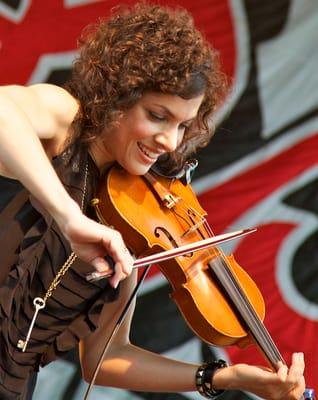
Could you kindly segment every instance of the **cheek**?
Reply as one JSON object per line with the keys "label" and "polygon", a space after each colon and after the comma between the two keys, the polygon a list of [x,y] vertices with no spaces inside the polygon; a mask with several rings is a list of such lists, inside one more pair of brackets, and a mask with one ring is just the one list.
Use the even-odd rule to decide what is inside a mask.
{"label": "cheek", "polygon": [[185,137],[185,132],[183,131],[179,133],[178,140],[178,145],[180,145]]}
{"label": "cheek", "polygon": [[184,131],[180,131],[178,134],[177,142],[177,146],[180,146],[184,140],[185,136],[185,132]]}
{"label": "cheek", "polygon": [[120,137],[118,140],[122,144],[143,140],[156,134],[156,128],[158,131],[158,127],[150,121],[145,119],[139,120],[139,118],[130,118],[125,121],[125,124],[121,126],[118,133]]}
{"label": "cheek", "polygon": [[156,133],[156,129],[158,129],[158,127],[151,121],[147,119],[143,116],[144,117],[137,117],[133,119],[130,119],[129,124],[127,124],[126,128],[129,133],[130,131],[130,138],[136,140],[140,140],[148,137],[151,136]]}

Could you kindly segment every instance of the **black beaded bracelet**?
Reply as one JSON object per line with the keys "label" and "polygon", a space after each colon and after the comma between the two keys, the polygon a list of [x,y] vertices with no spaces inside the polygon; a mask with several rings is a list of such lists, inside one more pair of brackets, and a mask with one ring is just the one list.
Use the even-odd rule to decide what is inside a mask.
{"label": "black beaded bracelet", "polygon": [[196,373],[196,386],[199,393],[204,397],[209,399],[213,399],[215,398],[224,392],[224,390],[217,390],[213,388],[212,382],[213,376],[217,369],[227,367],[227,363],[223,360],[217,360],[219,361],[214,361],[201,365],[198,369]]}

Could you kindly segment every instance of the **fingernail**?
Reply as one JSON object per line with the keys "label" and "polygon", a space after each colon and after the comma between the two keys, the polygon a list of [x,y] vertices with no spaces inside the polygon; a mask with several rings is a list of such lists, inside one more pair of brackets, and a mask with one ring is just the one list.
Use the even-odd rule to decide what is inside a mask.
{"label": "fingernail", "polygon": [[89,281],[96,281],[110,277],[112,275],[112,271],[109,271],[99,272],[96,271],[92,273],[86,275],[86,280]]}
{"label": "fingernail", "polygon": [[116,281],[113,286],[115,290],[118,286],[119,284],[119,281]]}

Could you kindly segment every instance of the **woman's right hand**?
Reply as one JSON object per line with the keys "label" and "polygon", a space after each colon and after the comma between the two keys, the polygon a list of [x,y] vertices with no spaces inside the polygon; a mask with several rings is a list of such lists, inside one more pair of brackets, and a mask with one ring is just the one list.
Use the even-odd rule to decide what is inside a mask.
{"label": "woman's right hand", "polygon": [[117,287],[118,283],[131,274],[134,260],[127,248],[119,232],[102,224],[98,223],[84,215],[76,203],[74,202],[71,210],[58,216],[53,216],[58,224],[63,234],[69,242],[75,254],[84,261],[91,264],[97,272],[113,272],[104,257],[107,255],[111,256],[115,263],[115,271],[109,279],[110,284],[114,287]]}

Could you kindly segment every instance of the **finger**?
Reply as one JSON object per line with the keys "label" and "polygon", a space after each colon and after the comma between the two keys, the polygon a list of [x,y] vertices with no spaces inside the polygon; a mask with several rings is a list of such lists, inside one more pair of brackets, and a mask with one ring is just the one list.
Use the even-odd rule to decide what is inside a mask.
{"label": "finger", "polygon": [[288,367],[280,361],[277,364],[278,368],[277,373],[277,375],[282,382],[285,382],[287,378],[288,374]]}
{"label": "finger", "polygon": [[120,269],[123,274],[129,275],[131,274],[134,261],[134,260],[125,244],[124,243],[120,235],[119,236],[115,236],[111,239],[112,240],[107,242],[108,248],[108,250],[110,254],[116,263],[120,265]]}
{"label": "finger", "polygon": [[125,259],[121,258],[120,260],[115,263],[114,273],[115,274],[111,277],[110,282],[114,287],[117,287],[119,282],[124,279],[128,277],[131,274],[133,265],[133,260],[131,256],[130,256]]}
{"label": "finger", "polygon": [[105,258],[101,257],[97,256],[99,257],[95,257],[92,261],[91,259],[91,264],[92,264],[96,271],[101,273],[103,272],[108,273],[112,271],[112,270],[109,264]]}
{"label": "finger", "polygon": [[[133,265],[135,260],[133,256],[130,253],[128,249],[124,251],[125,257],[125,259],[116,263],[115,266],[115,275],[113,279],[114,281],[114,287],[117,287],[120,281],[125,279],[129,276],[130,276],[133,270]],[[109,281],[112,283],[112,280]]]}
{"label": "finger", "polygon": [[120,281],[125,279],[126,277],[127,279],[128,274],[124,272],[120,263],[116,263],[115,266],[115,272],[111,278],[109,279],[109,283],[116,289]]}
{"label": "finger", "polygon": [[295,380],[297,381],[303,377],[304,370],[305,366],[304,361],[304,354],[302,353],[294,353],[292,356],[292,363],[289,369],[288,376],[290,379]]}
{"label": "finger", "polygon": [[129,274],[131,273],[134,260],[125,244],[124,243],[119,245],[119,247],[115,250],[117,255],[116,260],[116,262],[121,264],[121,268],[123,273]]}

